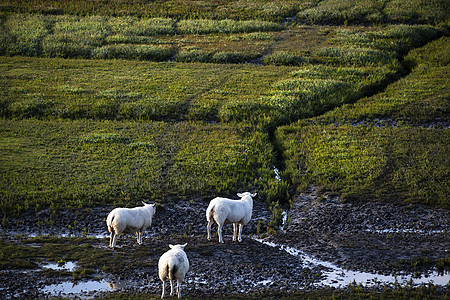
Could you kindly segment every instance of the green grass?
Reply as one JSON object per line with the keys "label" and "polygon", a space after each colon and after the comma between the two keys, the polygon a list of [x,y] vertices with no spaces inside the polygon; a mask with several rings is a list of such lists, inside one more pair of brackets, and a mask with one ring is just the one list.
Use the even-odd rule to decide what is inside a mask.
{"label": "green grass", "polygon": [[324,122],[357,122],[368,120],[388,118],[392,120],[405,122],[417,125],[443,121],[447,120],[450,113],[449,109],[450,89],[447,81],[450,44],[448,36],[430,43],[424,47],[412,51],[407,55],[405,59],[413,68],[412,72],[407,76],[389,86],[385,91],[374,96],[362,99],[356,103],[342,106],[341,108],[329,112],[317,119]]}
{"label": "green grass", "polygon": [[220,118],[225,121],[250,121],[254,123],[265,124],[270,127],[277,124],[288,123],[295,120],[317,116],[344,104],[353,102],[364,95],[372,93],[382,86],[396,78],[401,70],[398,64],[393,66],[386,65],[377,67],[368,66],[360,67],[330,67],[322,65],[308,65],[297,69],[289,74],[290,76],[273,84],[269,93],[251,101],[244,102],[237,100],[226,103],[219,112]]}
{"label": "green grass", "polygon": [[20,211],[28,209],[76,207],[89,207],[106,204],[130,206],[140,199],[163,202],[167,199],[189,199],[193,197],[205,197],[220,194],[230,194],[237,190],[265,190],[273,175],[272,164],[272,148],[266,135],[255,132],[250,127],[193,123],[132,122],[62,121],[17,121],[1,120],[0,150],[2,154],[0,161],[1,179],[0,209]]}
{"label": "green grass", "polygon": [[5,71],[0,75],[0,80],[7,86],[1,93],[0,112],[2,117],[22,119],[27,118],[52,119],[57,118],[80,119],[84,118],[97,119],[108,119],[177,120],[188,119],[217,120],[217,113],[225,103],[232,101],[246,101],[266,94],[272,84],[292,71],[287,67],[235,65],[218,65],[138,62],[114,60],[109,61],[95,60],[34,59],[19,57],[0,57],[1,68]]}
{"label": "green grass", "polygon": [[[255,58],[264,57],[264,63],[280,65],[298,65],[314,61],[305,46],[312,44],[317,59],[321,62],[338,62],[360,64],[387,64],[393,55],[402,56],[409,50],[435,38],[439,34],[435,28],[424,25],[420,26],[398,25],[365,32],[359,28],[342,30],[338,28],[318,29],[299,26],[283,27],[273,22],[252,20],[246,21],[197,19],[199,20],[177,20],[166,18],[138,19],[134,17],[116,17],[94,16],[90,17],[14,14],[0,15],[0,39],[2,43],[0,54],[11,56],[17,55],[72,58],[134,59],[160,61],[167,61],[174,57],[179,61],[188,61],[222,63],[239,63],[252,62]],[[331,35],[330,41],[335,47],[316,47],[320,35],[327,37]],[[196,50],[207,55],[192,55]],[[311,32],[317,32],[313,37]]]}
{"label": "green grass", "polygon": [[450,192],[446,183],[449,177],[449,156],[450,135],[448,131],[439,129],[434,130],[404,126],[394,127],[377,127],[342,125],[338,126],[332,125],[293,125],[286,127],[282,127],[277,133],[277,137],[283,146],[286,166],[285,175],[291,179],[294,185],[301,188],[314,183],[323,189],[341,194],[342,199],[365,201],[372,200],[381,200],[408,203],[424,203],[434,206],[449,208],[450,202],[447,196]]}
{"label": "green grass", "polygon": [[324,1],[318,1],[306,9],[299,11],[297,15],[300,20],[314,24],[334,24],[338,25],[357,24],[374,24],[397,23],[415,23],[436,24],[448,21],[449,14],[448,5],[445,0],[428,1],[400,0],[375,1],[367,0],[360,1],[348,0],[326,0]]}
{"label": "green grass", "polygon": [[[162,18],[140,19],[133,17],[122,17],[88,16],[90,17],[16,14],[0,15],[0,38],[2,42],[0,49],[0,55],[17,55],[74,58],[114,58],[141,59],[158,61],[163,60],[169,60],[175,53],[175,46],[182,47],[182,44],[194,34],[194,39],[198,39],[197,35],[224,34],[242,34],[243,40],[250,41],[252,45],[258,44],[259,38],[246,38],[247,36],[256,37],[258,32],[269,32],[283,30],[282,26],[273,22],[250,20],[246,21],[224,20],[182,20],[178,22],[170,18]],[[159,56],[142,54],[143,49],[158,45],[158,50],[162,50],[161,43],[168,44],[163,49],[171,51]],[[238,62],[249,62],[248,59]],[[237,63],[232,60],[227,63]],[[179,39],[185,35],[189,37]]]}
{"label": "green grass", "polygon": [[[439,122],[448,122],[449,108],[448,104],[449,88],[447,83],[448,59],[448,38],[444,37],[421,48],[411,51],[405,59],[413,68],[409,75],[388,86],[386,90],[371,97],[364,98],[353,104],[344,105],[312,120],[316,125],[304,121],[282,128],[277,132],[279,141],[283,146],[286,166],[285,175],[291,179],[294,186],[305,187],[309,184],[316,184],[327,190],[338,192],[343,198],[364,201],[368,199],[409,203],[424,203],[434,206],[449,208],[448,191],[450,135],[447,130],[441,126]],[[376,122],[381,118],[399,122],[396,127],[374,127],[370,125],[343,125],[361,122]],[[344,75],[354,79],[372,75],[354,72],[350,68],[340,74],[334,73],[334,77]],[[305,76],[323,78],[322,72],[298,71],[299,76]],[[427,128],[420,125],[436,122],[434,128]],[[351,80],[340,77],[345,83]],[[417,127],[405,125],[409,123]],[[333,72],[337,70],[328,68]]]}
{"label": "green grass", "polygon": [[[1,1],[0,5],[0,69],[0,106],[2,149],[2,208],[18,211],[29,208],[97,205],[107,203],[128,204],[131,199],[170,197],[185,199],[193,195],[202,196],[258,187],[269,201],[285,203],[290,185],[303,188],[306,183],[318,183],[329,189],[339,191],[348,199],[367,194],[387,168],[391,183],[374,194],[376,199],[389,200],[393,197],[403,201],[445,206],[447,202],[422,185],[426,180],[413,174],[414,168],[424,168],[432,142],[421,128],[400,127],[394,132],[368,128],[367,138],[374,138],[375,150],[358,140],[363,131],[354,131],[339,124],[384,118],[420,125],[427,122],[446,121],[448,116],[447,57],[448,37],[428,44],[425,48],[414,50],[445,34],[447,11],[441,0],[434,6],[424,2],[398,1],[286,1],[282,2],[233,0],[210,3],[195,1],[159,1],[148,5],[143,1],[104,1],[95,5],[90,1]],[[315,118],[281,131],[298,131],[297,135],[307,135],[319,152],[330,156],[321,158],[306,150],[301,158],[287,157],[285,162],[273,157],[275,145],[281,143],[288,153],[304,146],[296,142],[288,146],[274,139],[273,133],[277,126],[311,118]],[[310,122],[325,124],[336,122],[339,130],[331,132],[337,141],[355,146],[345,151],[323,139]],[[327,146],[346,157],[348,168],[327,170],[324,166],[334,159]],[[446,173],[439,167],[435,172],[426,168],[422,172],[439,185],[429,185],[438,190]],[[285,181],[274,184],[271,163],[287,166]],[[407,149],[416,156],[417,165],[406,166],[400,149]],[[325,25],[280,25],[284,18],[295,16],[301,21]],[[402,136],[412,134],[424,150],[419,151]],[[447,136],[431,129],[430,135],[446,146]],[[394,137],[392,157],[385,153],[385,142]],[[444,150],[431,159],[438,164],[446,164]],[[328,26],[333,24],[378,24],[384,26]],[[304,160],[314,161],[303,179]],[[285,138],[295,140],[296,134],[287,132]],[[391,8],[401,4],[403,9],[396,13]],[[413,72],[396,83],[411,67]],[[416,23],[423,25],[389,24],[398,22]],[[395,162],[394,166],[385,167],[386,161]],[[264,65],[247,64],[256,61]]]}
{"label": "green grass", "polygon": [[310,8],[303,10],[297,14],[298,18],[313,24],[358,24],[366,22],[379,22],[383,21],[382,9],[384,1],[375,1],[365,0],[361,1],[343,0],[327,0],[323,1],[318,1],[317,4]]}
{"label": "green grass", "polygon": [[246,0],[204,1],[181,0],[169,1],[154,1],[150,4],[146,0],[122,1],[108,1],[94,2],[86,0],[78,1],[66,1],[44,0],[45,1],[1,0],[0,7],[3,11],[10,12],[25,12],[49,14],[66,14],[84,16],[96,15],[111,16],[135,16],[141,18],[146,18],[165,17],[183,19],[209,19],[260,20],[281,22],[284,17],[293,16],[301,8],[309,5],[310,0],[304,0],[300,1],[288,0],[282,2],[270,0],[264,0],[255,2]]}
{"label": "green grass", "polygon": [[436,24],[444,22],[448,19],[449,13],[445,0],[426,1],[404,0],[363,1],[347,0],[328,0],[324,1],[310,0],[295,1],[291,0],[279,1],[268,0],[256,1],[241,0],[209,1],[178,0],[172,1],[160,1],[152,2],[150,6],[146,0],[124,1],[109,1],[94,2],[85,0],[77,1],[35,0],[31,1],[21,0],[1,0],[0,9],[5,12],[55,14],[65,14],[83,16],[101,15],[106,16],[134,16],[140,18],[154,18],[158,17],[182,19],[209,19],[260,20],[276,22],[282,22],[285,18],[297,15],[300,21],[316,24],[370,24],[399,23],[417,23]]}

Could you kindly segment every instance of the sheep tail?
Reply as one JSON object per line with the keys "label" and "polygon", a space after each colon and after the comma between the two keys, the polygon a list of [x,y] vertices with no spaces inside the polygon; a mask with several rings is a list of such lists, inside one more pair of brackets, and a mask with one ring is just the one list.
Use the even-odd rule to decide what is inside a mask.
{"label": "sheep tail", "polygon": [[115,215],[113,215],[109,221],[108,224],[108,228],[110,233],[113,233],[114,231],[113,221],[115,217]]}
{"label": "sheep tail", "polygon": [[170,280],[174,280],[175,278],[175,273],[177,272],[178,268],[176,264],[175,265],[169,266],[168,265],[169,270],[168,272],[168,276]]}
{"label": "sheep tail", "polygon": [[207,221],[210,222],[211,222],[214,215],[214,205],[209,205],[206,212]]}

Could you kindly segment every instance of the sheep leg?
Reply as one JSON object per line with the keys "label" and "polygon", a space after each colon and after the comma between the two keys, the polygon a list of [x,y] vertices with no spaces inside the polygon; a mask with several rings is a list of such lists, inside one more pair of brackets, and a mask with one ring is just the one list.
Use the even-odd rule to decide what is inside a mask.
{"label": "sheep leg", "polygon": [[236,241],[237,229],[237,223],[233,223],[233,241]]}
{"label": "sheep leg", "polygon": [[239,232],[238,241],[241,242],[242,242],[241,234],[243,226],[243,224],[239,224]]}
{"label": "sheep leg", "polygon": [[210,240],[211,240],[211,231],[212,221],[208,221],[207,228],[207,239]]}
{"label": "sheep leg", "polygon": [[142,233],[141,231],[137,231],[136,233],[137,237],[137,242],[140,246],[142,243]]}
{"label": "sheep leg", "polygon": [[173,286],[173,280],[171,279],[169,279],[171,287],[171,291],[170,295],[173,296],[174,295]]}
{"label": "sheep leg", "polygon": [[165,282],[163,279],[162,284],[162,292],[161,299],[164,298],[165,292]]}
{"label": "sheep leg", "polygon": [[[114,249],[116,245],[117,235],[115,233],[111,233],[110,243],[110,247]],[[112,241],[111,239],[112,237]]]}
{"label": "sheep leg", "polygon": [[113,247],[113,240],[115,235],[113,231],[110,233],[110,241],[109,245],[112,249]]}
{"label": "sheep leg", "polygon": [[223,225],[219,225],[218,227],[219,243],[224,243],[223,240],[222,233],[222,229]]}
{"label": "sheep leg", "polygon": [[181,283],[179,279],[177,279],[177,294],[179,299],[181,299]]}

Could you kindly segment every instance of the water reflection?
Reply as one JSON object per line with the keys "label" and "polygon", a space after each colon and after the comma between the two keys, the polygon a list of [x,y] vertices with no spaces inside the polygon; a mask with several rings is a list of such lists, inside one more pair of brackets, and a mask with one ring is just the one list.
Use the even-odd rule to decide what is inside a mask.
{"label": "water reflection", "polygon": [[40,290],[44,293],[53,296],[75,296],[83,298],[87,298],[90,294],[93,297],[100,292],[113,291],[133,287],[142,286],[144,285],[137,282],[121,280],[122,281],[109,281],[103,279],[103,280],[76,281],[74,282],[70,281],[64,282],[57,284],[48,285]]}
{"label": "water reflection", "polygon": [[77,267],[76,263],[70,261],[61,265],[57,263],[48,263],[41,266],[42,268],[46,269],[50,269],[60,271],[65,271],[74,272]]}
{"label": "water reflection", "polygon": [[90,293],[95,292],[102,292],[110,290],[108,286],[108,282],[105,280],[96,281],[90,280],[92,281],[85,281],[65,282],[57,284],[54,284],[46,286],[42,289],[42,292],[55,296],[61,296],[73,294],[81,295],[81,294],[85,296]]}
{"label": "water reflection", "polygon": [[365,272],[353,271],[346,270],[335,265],[333,263],[320,260],[313,257],[296,248],[284,245],[277,244],[259,239],[253,239],[263,244],[283,250],[293,256],[299,257],[302,262],[309,267],[323,266],[328,270],[323,272],[324,278],[315,285],[333,287],[337,288],[347,286],[352,283],[361,284],[365,286],[371,286],[383,284],[398,284],[404,286],[408,284],[412,284],[417,285],[431,283],[438,285],[444,286],[450,283],[450,273],[447,272],[442,274],[436,272],[418,277],[414,277],[413,275],[389,276]]}

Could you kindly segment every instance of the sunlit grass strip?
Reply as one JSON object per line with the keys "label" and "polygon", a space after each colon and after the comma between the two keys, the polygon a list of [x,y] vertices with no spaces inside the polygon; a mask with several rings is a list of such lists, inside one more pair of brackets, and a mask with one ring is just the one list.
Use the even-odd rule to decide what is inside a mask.
{"label": "sunlit grass strip", "polygon": [[422,46],[428,42],[437,38],[441,34],[438,29],[427,25],[391,25],[381,30],[366,32],[359,32],[346,29],[337,31],[331,41],[340,45],[346,45],[354,48],[356,46],[364,48],[376,49],[385,52],[395,53],[398,57],[404,55],[409,51],[414,48]]}
{"label": "sunlit grass strip", "polygon": [[437,24],[448,20],[448,1],[444,0],[423,1],[405,0],[393,0],[387,2],[383,11],[389,19],[404,23],[415,22],[430,24]]}
{"label": "sunlit grass strip", "polygon": [[165,17],[180,19],[196,19],[203,18],[246,20],[257,19],[271,21],[281,22],[284,17],[289,17],[294,15],[304,6],[308,6],[311,1],[307,0],[298,1],[294,0],[275,1],[271,0],[258,1],[238,0],[212,1],[178,0],[170,1],[154,1],[150,3],[146,0],[123,1],[105,0],[107,1],[73,0],[64,1],[44,0],[2,0],[0,3],[4,11],[15,12],[23,12],[40,13],[53,15],[58,14],[66,14],[82,16],[96,15],[109,16],[135,16],[139,18],[146,18]]}
{"label": "sunlit grass strip", "polygon": [[243,190],[265,189],[266,182],[272,178],[272,149],[267,136],[244,126],[210,125],[198,123],[129,122],[63,121],[10,121],[2,120],[0,126],[0,210],[19,210],[46,207],[54,208],[69,207],[88,207],[101,204],[132,205],[139,199],[164,202],[168,197],[181,200],[194,196],[201,197],[221,194],[225,195]]}
{"label": "sunlit grass strip", "polygon": [[2,45],[0,46],[1,54],[23,55],[30,56],[38,56],[42,54],[42,49],[41,42],[46,35],[50,34],[46,23],[42,16],[14,15],[0,23],[0,34]]}
{"label": "sunlit grass strip", "polygon": [[447,122],[450,114],[448,102],[450,98],[450,89],[448,83],[448,66],[449,58],[447,54],[450,50],[450,42],[448,37],[444,37],[440,39],[428,44],[424,47],[411,51],[405,60],[415,66],[410,74],[391,85],[383,92],[371,97],[363,99],[354,104],[345,105],[320,117],[319,120],[330,122],[357,122],[365,120],[372,120],[376,118],[387,118],[397,121],[403,121],[418,125],[433,123],[438,126],[442,123]]}
{"label": "sunlit grass strip", "polygon": [[337,25],[360,24],[369,24],[398,23],[424,23],[433,25],[441,22],[445,22],[448,18],[448,5],[445,0],[427,1],[401,0],[376,1],[366,0],[359,1],[349,0],[326,0],[324,1],[312,2],[312,6],[298,12],[297,17],[302,21],[314,24],[333,24]]}
{"label": "sunlit grass strip", "polygon": [[[178,33],[185,34],[205,34],[222,33],[226,34],[239,33],[257,33],[263,31],[278,31],[284,29],[278,23],[259,21],[209,20],[182,20],[177,23],[172,19],[167,18],[139,19],[131,17],[113,17],[97,16],[83,17],[62,15],[64,16],[57,16],[12,14],[3,16],[4,20],[0,24],[0,39],[2,43],[0,50],[0,55],[15,55],[38,56],[72,58],[117,58],[155,60],[155,61],[168,60],[176,51],[167,47],[157,47],[153,45],[139,45],[143,44],[160,44],[165,43],[174,44],[177,40],[164,42],[159,37],[173,36]],[[226,51],[214,50],[209,62],[222,63],[236,63],[249,62],[256,56],[253,54],[243,53],[235,51]],[[186,54],[182,52],[180,60],[185,61]],[[171,52],[162,54],[162,51]],[[253,36],[258,39],[258,34]]]}
{"label": "sunlit grass strip", "polygon": [[308,65],[291,72],[290,77],[273,84],[269,95],[265,95],[256,100],[244,102],[236,101],[231,101],[223,105],[219,111],[220,118],[224,121],[240,121],[245,120],[255,123],[261,122],[277,124],[288,123],[295,120],[317,116],[346,103],[350,103],[363,96],[374,92],[380,87],[397,77],[398,68],[387,65],[380,67],[371,66],[361,67],[337,67],[322,65]]}
{"label": "sunlit grass strip", "polygon": [[[277,53],[263,58],[264,62],[280,65],[285,64],[305,64],[302,68],[292,73],[293,78],[281,80],[273,86],[270,97],[265,96],[248,103],[233,101],[225,104],[219,111],[219,117],[224,121],[235,121],[250,120],[254,122],[259,118],[262,122],[278,124],[287,123],[294,120],[316,116],[347,103],[351,103],[361,97],[375,93],[381,88],[399,77],[404,71],[400,61],[405,52],[435,38],[439,35],[439,31],[429,26],[412,26],[400,25],[388,27],[385,31],[362,33],[346,31],[339,32],[332,40],[336,46],[319,49],[303,60],[298,56],[286,53]],[[355,39],[359,41],[356,45],[361,47],[350,46]]]}
{"label": "sunlit grass strip", "polygon": [[175,53],[174,50],[163,46],[143,45],[135,45],[119,44],[117,45],[110,45],[97,48],[92,51],[92,57],[96,59],[131,59],[157,61],[165,61],[172,57]]}
{"label": "sunlit grass strip", "polygon": [[450,191],[447,183],[449,177],[450,135],[449,130],[434,130],[421,128],[401,127],[373,127],[344,125],[310,126],[292,125],[277,130],[277,139],[283,145],[286,167],[284,175],[291,179],[294,185],[300,188],[304,188],[309,184],[314,184],[326,190],[339,193],[343,199],[348,199],[364,201],[378,200],[385,201],[395,201],[407,203],[420,203],[449,208],[450,204],[448,197]]}
{"label": "sunlit grass strip", "polygon": [[390,53],[385,52],[368,48],[343,48],[331,47],[318,50],[316,53],[315,53],[319,60],[323,61],[325,64],[340,65],[368,66],[394,65],[398,63],[395,57]]}
{"label": "sunlit grass strip", "polygon": [[383,21],[383,16],[381,12],[383,6],[383,2],[367,0],[358,1],[350,0],[324,0],[326,1],[321,1],[312,7],[301,11],[296,15],[300,20],[315,24],[333,24],[337,25],[350,24],[358,24],[366,22],[378,23]]}
{"label": "sunlit grass strip", "polygon": [[281,25],[271,22],[253,20],[251,21],[217,20],[199,19],[201,20],[182,20],[178,22],[177,27],[178,32],[182,34],[200,34],[223,33],[247,33],[261,31],[278,31],[284,29]]}
{"label": "sunlit grass strip", "polygon": [[71,119],[96,119],[177,120],[189,118],[208,121],[217,119],[217,113],[221,106],[231,101],[245,101],[269,94],[272,84],[281,78],[288,76],[292,69],[285,67],[245,65],[188,64],[180,63],[157,63],[144,61],[106,60],[88,60],[42,59],[19,57],[0,57],[0,66],[3,71],[0,75],[0,79],[6,83],[6,88],[0,91],[0,113],[1,117],[23,119],[29,118],[48,119],[66,118]]}

